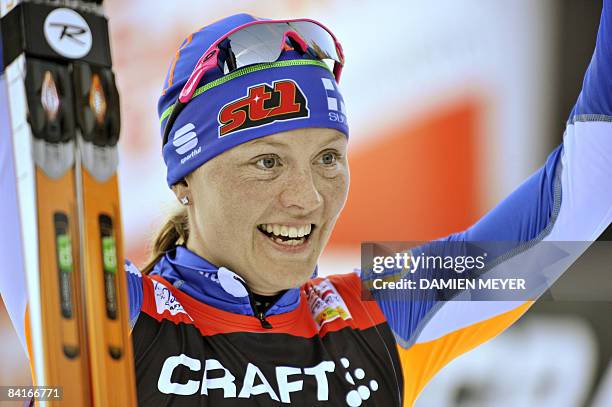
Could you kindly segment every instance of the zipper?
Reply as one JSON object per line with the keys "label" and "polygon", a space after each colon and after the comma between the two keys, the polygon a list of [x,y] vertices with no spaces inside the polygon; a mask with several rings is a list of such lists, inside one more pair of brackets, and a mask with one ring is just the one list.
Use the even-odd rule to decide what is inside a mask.
{"label": "zipper", "polygon": [[271,323],[266,319],[264,312],[258,311],[254,297],[252,292],[246,283],[242,279],[234,277],[237,281],[241,283],[247,291],[250,304],[254,314],[254,317],[258,319],[263,329],[272,329],[273,327]]}
{"label": "zipper", "polygon": [[261,324],[262,328],[267,329],[271,329],[273,328],[271,324],[265,317],[264,313],[263,312],[259,312],[256,314]]}

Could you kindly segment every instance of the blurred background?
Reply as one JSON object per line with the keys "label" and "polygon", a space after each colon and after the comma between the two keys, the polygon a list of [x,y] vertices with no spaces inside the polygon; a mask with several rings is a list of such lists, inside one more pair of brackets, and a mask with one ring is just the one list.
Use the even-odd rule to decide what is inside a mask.
{"label": "blurred background", "polygon": [[[584,72],[592,54],[601,8],[601,0],[477,0],[399,1],[353,0],[215,1],[107,0],[106,8],[109,19],[114,65],[122,101],[122,138],[120,142],[120,183],[127,257],[139,265],[146,263],[148,242],[176,202],[165,183],[156,105],[167,69],[182,38],[201,27],[227,15],[242,12],[273,18],[307,17],[317,19],[332,29],[343,45],[346,61],[341,85],[351,128],[350,159],[352,181],[349,199],[319,266],[322,274],[349,272],[359,265],[359,244],[366,240],[393,240],[416,241],[435,238],[469,227],[543,163],[548,153],[561,141],[566,119],[579,92]],[[503,335],[450,364],[426,388],[417,406],[612,406],[612,303],[601,301],[542,301],[523,319]],[[27,360],[0,303],[0,385],[30,384]]]}

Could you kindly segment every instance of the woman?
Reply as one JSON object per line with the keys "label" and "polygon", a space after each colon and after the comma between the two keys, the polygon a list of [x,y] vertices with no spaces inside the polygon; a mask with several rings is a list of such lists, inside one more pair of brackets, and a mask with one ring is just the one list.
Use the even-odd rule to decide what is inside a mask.
{"label": "woman", "polygon": [[[222,35],[256,20],[249,15],[238,15],[220,21],[190,36],[179,49],[179,57],[173,62],[159,106],[165,143],[162,151],[168,167],[168,183],[185,209],[165,226],[155,244],[155,260],[144,276],[128,264],[134,348],[137,368],[139,402],[143,404],[268,405],[359,405],[368,398],[378,405],[399,405],[403,382],[393,337],[375,303],[361,303],[359,278],[354,274],[321,281],[309,280],[347,196],[349,179],[347,148],[348,128],[344,116],[342,99],[336,87],[343,61],[341,51],[332,35],[317,23],[307,21],[255,24],[241,28],[226,38]],[[336,64],[334,76],[319,57],[332,57]],[[235,66],[225,76],[220,68],[225,65]],[[265,60],[266,48],[274,52]],[[252,48],[257,59],[248,58]],[[328,100],[334,92],[335,106]]]}

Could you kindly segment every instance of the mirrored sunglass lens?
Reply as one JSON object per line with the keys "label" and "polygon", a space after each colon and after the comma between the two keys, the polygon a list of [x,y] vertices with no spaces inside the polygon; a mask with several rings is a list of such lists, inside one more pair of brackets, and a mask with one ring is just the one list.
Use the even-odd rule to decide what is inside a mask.
{"label": "mirrored sunglass lens", "polygon": [[258,24],[246,27],[232,34],[229,38],[230,42],[229,44],[235,56],[237,68],[253,64],[265,62],[273,62],[280,56],[282,36],[283,34],[281,26],[276,24]]}
{"label": "mirrored sunglass lens", "polygon": [[256,24],[244,28],[230,35],[229,43],[235,57],[237,68],[253,64],[276,61],[281,54],[283,35],[289,31],[296,31],[315,53],[319,59],[331,59],[341,62],[336,50],[335,44],[330,34],[323,28],[311,22],[299,22]]}
{"label": "mirrored sunglass lens", "polygon": [[315,52],[320,59],[324,59],[328,58],[342,63],[337,52],[335,44],[331,34],[322,27],[311,22],[303,21],[294,21],[287,24],[300,35]]}

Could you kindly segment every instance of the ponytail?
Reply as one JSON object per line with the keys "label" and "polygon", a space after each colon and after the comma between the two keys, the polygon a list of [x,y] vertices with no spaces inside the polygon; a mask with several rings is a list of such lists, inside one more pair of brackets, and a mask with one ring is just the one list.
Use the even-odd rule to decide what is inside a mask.
{"label": "ponytail", "polygon": [[182,207],[171,214],[164,225],[158,232],[153,241],[152,248],[148,263],[142,270],[142,274],[148,274],[161,257],[168,251],[179,245],[186,243],[189,235],[188,218],[187,207]]}

